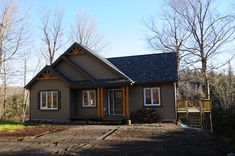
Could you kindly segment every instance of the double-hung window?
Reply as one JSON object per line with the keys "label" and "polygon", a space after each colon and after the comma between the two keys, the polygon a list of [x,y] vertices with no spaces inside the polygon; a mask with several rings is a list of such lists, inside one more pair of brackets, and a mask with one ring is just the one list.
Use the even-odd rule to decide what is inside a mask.
{"label": "double-hung window", "polygon": [[58,91],[41,91],[40,94],[40,109],[43,110],[58,110]]}
{"label": "double-hung window", "polygon": [[82,92],[83,106],[84,107],[96,107],[96,91],[94,90],[83,90]]}
{"label": "double-hung window", "polygon": [[158,87],[155,87],[151,88],[144,88],[144,106],[160,106],[160,88]]}

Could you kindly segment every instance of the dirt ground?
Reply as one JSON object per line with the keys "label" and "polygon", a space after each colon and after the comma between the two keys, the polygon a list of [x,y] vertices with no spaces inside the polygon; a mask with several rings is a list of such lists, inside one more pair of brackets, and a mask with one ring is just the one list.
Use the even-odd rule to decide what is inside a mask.
{"label": "dirt ground", "polygon": [[200,129],[179,128],[177,125],[171,124],[148,124],[146,125],[116,126],[94,125],[86,125],[65,127],[65,129],[48,131],[47,133],[40,133],[33,136],[15,137],[10,137],[4,136],[0,137],[0,155],[75,155],[123,155],[127,156],[132,155],[148,155],[169,156],[173,155],[180,156],[184,155],[197,156],[210,156],[223,155],[227,152],[224,143],[220,140],[213,136],[213,134],[207,131]]}

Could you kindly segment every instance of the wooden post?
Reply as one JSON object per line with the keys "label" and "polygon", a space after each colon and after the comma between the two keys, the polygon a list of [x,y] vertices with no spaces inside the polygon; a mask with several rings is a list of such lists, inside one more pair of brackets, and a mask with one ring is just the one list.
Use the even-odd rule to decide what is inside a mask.
{"label": "wooden post", "polygon": [[186,100],[184,101],[186,105],[186,114],[188,125],[189,123],[189,114],[188,105],[188,101]]}
{"label": "wooden post", "polygon": [[203,128],[203,116],[204,114],[203,109],[203,105],[201,100],[197,101],[199,102],[200,108],[200,122],[201,126],[200,124],[201,128]]}
{"label": "wooden post", "polygon": [[125,86],[122,86],[122,95],[123,109],[123,117],[126,117],[126,106],[125,93]]}
{"label": "wooden post", "polygon": [[101,105],[100,100],[100,94],[101,96],[100,92],[100,88],[97,88],[97,108],[98,110],[97,115],[100,119],[101,115],[101,108],[100,103]]}
{"label": "wooden post", "polygon": [[100,117],[103,118],[104,116],[104,98],[103,87],[101,87],[100,90],[100,95],[101,93],[100,100],[101,104],[99,105],[101,106],[100,109],[101,107],[100,112]]}
{"label": "wooden post", "polygon": [[126,101],[126,110],[125,108],[126,112],[126,117],[129,118],[129,88],[130,87],[126,86],[125,91],[126,95],[125,93],[126,99],[125,97]]}
{"label": "wooden post", "polygon": [[211,111],[210,114],[210,125],[211,131],[213,134],[213,129],[212,116]]}

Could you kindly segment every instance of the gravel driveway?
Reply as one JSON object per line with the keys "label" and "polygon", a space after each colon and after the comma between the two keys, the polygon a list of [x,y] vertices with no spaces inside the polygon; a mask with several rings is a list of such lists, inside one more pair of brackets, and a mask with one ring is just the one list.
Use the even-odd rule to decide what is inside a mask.
{"label": "gravel driveway", "polygon": [[146,155],[180,155],[178,156],[187,155],[193,156],[199,155],[212,156],[221,155],[224,151],[224,145],[209,132],[201,129],[184,129],[172,124],[153,124],[149,125],[142,125],[120,126],[87,125],[83,126],[75,126],[69,129],[62,131],[41,135],[19,139],[12,139],[0,138],[0,155],[73,155]]}

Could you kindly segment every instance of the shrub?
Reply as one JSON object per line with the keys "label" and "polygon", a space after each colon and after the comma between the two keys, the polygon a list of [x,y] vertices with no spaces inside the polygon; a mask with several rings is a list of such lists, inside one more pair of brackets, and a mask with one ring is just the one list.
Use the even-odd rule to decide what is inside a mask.
{"label": "shrub", "polygon": [[235,148],[235,113],[235,107],[231,107],[228,109],[224,110],[221,108],[214,108],[212,114],[213,123],[213,127],[215,134],[217,134],[226,138],[226,141],[233,146],[234,150]]}
{"label": "shrub", "polygon": [[9,96],[7,99],[6,104],[6,110],[4,118],[9,120],[13,120],[20,121],[22,117],[23,111],[22,97],[24,97],[20,94],[16,94],[16,95]]}
{"label": "shrub", "polygon": [[158,113],[154,110],[150,108],[145,108],[143,109],[137,110],[136,112],[132,112],[131,115],[131,121],[134,123],[155,123],[160,121],[160,117]]}

